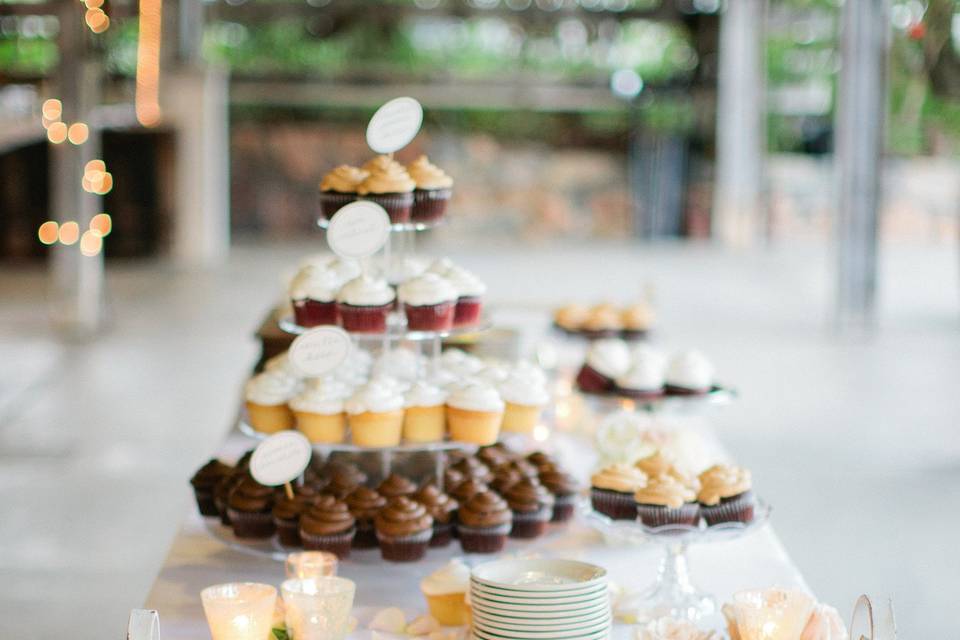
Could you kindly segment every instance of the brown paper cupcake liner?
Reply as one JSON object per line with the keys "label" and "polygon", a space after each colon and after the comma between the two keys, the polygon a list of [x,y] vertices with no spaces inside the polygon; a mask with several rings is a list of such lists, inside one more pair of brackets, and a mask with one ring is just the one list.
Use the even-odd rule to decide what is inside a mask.
{"label": "brown paper cupcake liner", "polygon": [[342,303],[338,303],[337,307],[341,323],[345,330],[358,333],[385,333],[387,326],[387,317],[392,307],[392,303],[378,306],[356,306]]}
{"label": "brown paper cupcake liner", "polygon": [[356,535],[353,540],[353,547],[357,549],[372,549],[378,547],[378,541],[375,529],[372,522],[360,523],[358,521]]}
{"label": "brown paper cupcake liner", "polygon": [[576,494],[569,494],[571,495],[559,496],[555,495],[555,501],[552,515],[551,522],[557,523],[566,522],[574,517],[576,506]]}
{"label": "brown paper cupcake liner", "polygon": [[700,505],[700,513],[709,526],[732,522],[750,523],[754,519],[755,499],[751,490],[731,497],[722,499],[718,505]]}
{"label": "brown paper cupcake liner", "polygon": [[632,493],[626,493],[605,489],[591,488],[591,504],[594,510],[614,520],[635,520],[637,517],[636,504]]}
{"label": "brown paper cupcake liner", "polygon": [[199,512],[202,516],[211,517],[216,517],[220,515],[214,498],[214,494],[213,490],[194,488],[195,497]]}
{"label": "brown paper cupcake liner", "polygon": [[236,510],[228,507],[228,512],[230,520],[235,536],[239,538],[252,539],[270,538],[275,532],[275,527],[272,516],[269,512],[245,512]]}
{"label": "brown paper cupcake liner", "polygon": [[352,541],[356,532],[356,528],[354,527],[349,530],[341,533],[321,535],[308,533],[301,528],[300,535],[304,549],[318,551],[327,551],[335,554],[341,560],[349,557]]}
{"label": "brown paper cupcake liner", "polygon": [[404,311],[407,321],[408,330],[419,331],[446,331],[453,327],[456,304],[453,300],[433,305],[421,305],[417,306],[407,304],[403,305]]}
{"label": "brown paper cupcake liner", "polygon": [[446,547],[452,540],[453,527],[452,523],[435,523],[434,524],[432,537],[430,538],[429,545],[432,548]]}
{"label": "brown paper cupcake liner", "polygon": [[392,224],[405,223],[410,222],[414,199],[414,195],[412,191],[411,192],[401,193],[365,194],[362,199],[374,202],[385,209],[389,217]]}
{"label": "brown paper cupcake liner", "polygon": [[588,365],[584,364],[578,373],[576,379],[577,386],[583,391],[589,393],[603,393],[612,389],[613,385],[613,380],[598,372]]}
{"label": "brown paper cupcake liner", "polygon": [[290,547],[299,547],[302,543],[299,531],[299,520],[288,520],[273,518],[279,542],[283,545]]}
{"label": "brown paper cupcake liner", "polygon": [[406,536],[387,536],[377,532],[382,558],[387,561],[398,562],[410,562],[419,560],[424,557],[429,542],[433,534],[432,528]]}
{"label": "brown paper cupcake liner", "polygon": [[670,395],[702,395],[708,393],[711,389],[695,389],[666,384],[664,388],[664,393]]}
{"label": "brown paper cupcake liner", "polygon": [[339,209],[357,199],[357,194],[353,193],[343,193],[332,191],[325,191],[320,193],[319,199],[322,218],[331,219]]}
{"label": "brown paper cupcake liner", "polygon": [[496,553],[502,551],[506,543],[507,537],[512,527],[512,522],[490,527],[469,527],[462,524],[458,525],[459,538],[463,552],[470,553]]}
{"label": "brown paper cupcake liner", "polygon": [[475,325],[479,323],[482,310],[482,301],[480,297],[474,296],[465,296],[458,299],[455,309],[453,322],[455,327],[463,327]]}
{"label": "brown paper cupcake liner", "polygon": [[552,507],[545,506],[536,511],[528,512],[513,512],[513,524],[509,536],[513,538],[524,539],[529,539],[536,538],[544,534],[548,523],[552,515]]}
{"label": "brown paper cupcake liner", "polygon": [[443,188],[439,189],[416,189],[414,192],[414,201],[411,213],[411,220],[415,222],[434,222],[442,219],[446,212],[448,203],[452,195],[452,189],[448,188]]}
{"label": "brown paper cupcake liner", "polygon": [[303,300],[293,300],[292,303],[294,315],[294,320],[297,325],[304,327],[313,327],[323,325],[334,325],[338,324],[338,316],[337,305],[335,301],[329,301],[327,302],[309,299]]}
{"label": "brown paper cupcake liner", "polygon": [[678,508],[674,508],[660,505],[654,505],[636,504],[636,515],[645,526],[653,528],[671,525],[697,526],[700,518],[700,505],[696,503],[687,503]]}

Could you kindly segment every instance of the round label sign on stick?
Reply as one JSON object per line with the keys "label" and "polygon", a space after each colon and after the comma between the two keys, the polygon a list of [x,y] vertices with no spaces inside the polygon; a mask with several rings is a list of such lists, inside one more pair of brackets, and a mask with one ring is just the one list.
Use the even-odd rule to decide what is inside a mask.
{"label": "round label sign on stick", "polygon": [[256,448],[250,460],[250,473],[258,483],[267,486],[278,486],[291,482],[303,474],[309,463],[312,455],[312,448],[307,438],[297,431],[284,431],[273,435],[262,441]]}
{"label": "round label sign on stick", "polygon": [[339,327],[331,326],[321,326],[309,330],[295,338],[288,351],[288,356],[292,365],[306,377],[320,377],[332,371],[345,361],[351,352],[352,344],[348,333]]}
{"label": "round label sign on stick", "polygon": [[388,239],[390,231],[390,222],[388,214],[380,205],[367,201],[357,201],[340,208],[330,221],[327,231],[327,241],[332,250],[342,258],[357,259],[372,256],[384,246]]}
{"label": "round label sign on stick", "polygon": [[423,109],[418,101],[410,97],[400,97],[386,103],[378,109],[369,122],[366,133],[368,146],[374,151],[382,154],[394,152],[404,147],[411,142],[420,130],[423,119]]}

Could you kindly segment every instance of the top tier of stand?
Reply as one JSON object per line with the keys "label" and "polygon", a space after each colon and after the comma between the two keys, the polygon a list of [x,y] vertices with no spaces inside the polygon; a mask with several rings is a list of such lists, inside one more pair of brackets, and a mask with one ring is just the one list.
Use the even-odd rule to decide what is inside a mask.
{"label": "top tier of stand", "polygon": [[[431,221],[415,221],[400,223],[391,223],[390,228],[391,232],[401,232],[422,231],[427,230],[444,225],[446,221],[445,217]],[[330,224],[330,220],[322,216],[317,219],[317,226],[322,229],[327,229]]]}

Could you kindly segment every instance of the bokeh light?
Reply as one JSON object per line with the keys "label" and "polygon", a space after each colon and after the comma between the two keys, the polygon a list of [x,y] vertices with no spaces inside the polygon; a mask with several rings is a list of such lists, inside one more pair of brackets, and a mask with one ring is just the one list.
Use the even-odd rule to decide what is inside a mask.
{"label": "bokeh light", "polygon": [[140,0],[139,7],[140,18],[137,57],[135,106],[137,120],[145,127],[152,127],[159,124],[161,115],[159,103],[160,55],[161,39],[162,11],[161,0]]}
{"label": "bokeh light", "polygon": [[74,221],[69,221],[62,224],[59,229],[59,241],[65,245],[72,245],[76,243],[80,236],[80,231],[78,223]]}
{"label": "bokeh light", "polygon": [[45,221],[38,229],[38,236],[41,243],[47,245],[51,245],[57,242],[59,237],[59,226],[57,222],[53,221]]}
{"label": "bokeh light", "polygon": [[51,123],[61,120],[62,114],[62,102],[58,99],[47,99],[42,105],[41,112],[44,119]]}
{"label": "bokeh light", "polygon": [[101,252],[103,245],[103,241],[102,236],[96,231],[92,230],[88,230],[82,234],[80,241],[80,250],[82,254],[87,257],[95,256]]}
{"label": "bokeh light", "polygon": [[85,22],[92,32],[99,34],[104,32],[110,27],[110,19],[103,10],[97,7],[87,9],[85,16]]}
{"label": "bokeh light", "polygon": [[48,140],[54,144],[60,144],[66,141],[68,133],[68,128],[66,124],[58,121],[51,124],[47,130]]}
{"label": "bokeh light", "polygon": [[75,145],[80,145],[85,143],[89,137],[89,127],[84,123],[73,123],[68,130],[68,138],[71,143]]}
{"label": "bokeh light", "polygon": [[106,213],[101,213],[94,216],[91,220],[89,226],[91,231],[96,232],[101,238],[108,236],[112,229],[112,219],[110,215]]}

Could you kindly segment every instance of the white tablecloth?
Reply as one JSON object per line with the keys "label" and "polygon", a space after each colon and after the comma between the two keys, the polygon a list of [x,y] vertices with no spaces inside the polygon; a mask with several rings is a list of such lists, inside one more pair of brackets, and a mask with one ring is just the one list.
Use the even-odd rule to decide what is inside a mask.
{"label": "white tablecloth", "polygon": [[[284,567],[277,561],[236,551],[209,535],[199,515],[191,509],[151,590],[145,606],[160,611],[163,640],[195,640],[209,637],[199,597],[200,590],[209,585],[233,581],[254,581],[278,585],[283,579]],[[767,525],[740,539],[693,546],[688,550],[692,577],[697,586],[724,603],[737,590],[777,585],[807,588],[798,569],[794,566],[771,526]],[[340,574],[355,581],[357,588],[354,612],[360,623],[350,640],[368,639],[372,636],[365,626],[375,611],[385,606],[399,606],[412,615],[425,612],[426,606],[418,587],[419,580],[461,551],[455,541],[446,549],[431,549],[424,561],[408,564],[392,564],[381,561],[378,550],[356,552],[340,566]],[[605,545],[600,535],[579,520],[536,541],[509,541],[506,553],[529,554],[580,559],[606,567],[612,581],[629,588],[639,588],[654,581],[661,554],[659,545],[629,548],[614,548]],[[618,623],[614,629],[614,640],[632,639],[632,626]],[[226,448],[227,455],[250,443],[232,437]],[[725,457],[719,444],[708,432],[704,438],[720,457]],[[705,622],[707,626],[719,626],[718,616]]]}

